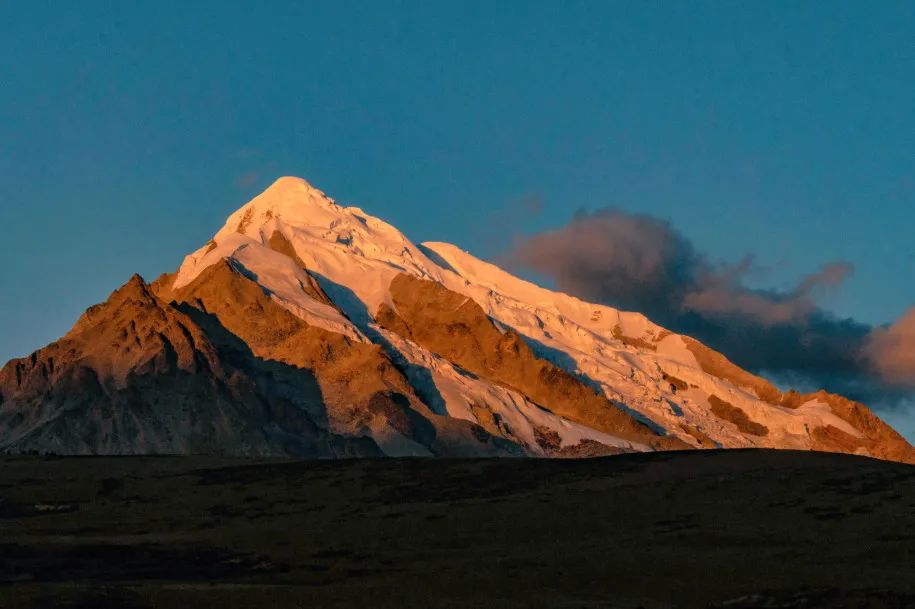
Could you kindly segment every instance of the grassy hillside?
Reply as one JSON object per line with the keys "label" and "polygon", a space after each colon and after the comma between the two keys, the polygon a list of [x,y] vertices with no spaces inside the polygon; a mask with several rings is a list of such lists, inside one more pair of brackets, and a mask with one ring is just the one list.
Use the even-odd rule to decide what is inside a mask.
{"label": "grassy hillside", "polygon": [[717,451],[629,455],[581,461],[503,460],[246,461],[209,458],[4,458],[0,464],[0,602],[3,609],[61,607],[333,608],[518,607],[903,607],[915,603],[915,467],[844,455],[766,451]]}

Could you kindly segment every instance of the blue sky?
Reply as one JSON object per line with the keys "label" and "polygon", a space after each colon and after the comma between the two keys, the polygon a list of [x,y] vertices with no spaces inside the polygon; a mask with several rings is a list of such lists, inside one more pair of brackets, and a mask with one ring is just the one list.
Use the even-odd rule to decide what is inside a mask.
{"label": "blue sky", "polygon": [[[785,287],[829,261],[854,263],[856,273],[824,307],[873,325],[893,321],[915,300],[915,2],[804,3],[420,2],[210,2],[52,2],[0,1],[0,205],[5,263],[0,269],[0,360],[23,355],[65,333],[82,311],[138,271],[149,279],[177,267],[182,257],[206,241],[228,214],[280,175],[303,176],[332,196],[393,222],[415,240],[444,240],[490,257],[517,235],[563,225],[578,210],[610,206],[664,218],[711,257],[730,261],[750,252],[765,270],[752,277],[760,286]],[[540,214],[511,213],[532,199],[543,205]]]}

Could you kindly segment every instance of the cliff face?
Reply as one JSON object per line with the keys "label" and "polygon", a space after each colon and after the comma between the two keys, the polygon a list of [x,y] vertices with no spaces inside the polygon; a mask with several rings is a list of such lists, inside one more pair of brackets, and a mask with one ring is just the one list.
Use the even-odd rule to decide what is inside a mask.
{"label": "cliff face", "polygon": [[621,452],[714,447],[760,447],[826,450],[915,462],[915,449],[863,405],[826,393],[785,393],[691,338],[669,332],[639,314],[590,303],[525,282],[450,245],[441,243],[413,244],[395,228],[357,208],[340,206],[302,180],[286,177],[232,215],[211,241],[185,259],[179,270],[148,285],[136,275],[104,303],[89,308],[66,336],[28,357],[8,362],[0,371],[0,450],[83,454],[194,453],[320,457],[402,455],[447,456],[586,456]]}

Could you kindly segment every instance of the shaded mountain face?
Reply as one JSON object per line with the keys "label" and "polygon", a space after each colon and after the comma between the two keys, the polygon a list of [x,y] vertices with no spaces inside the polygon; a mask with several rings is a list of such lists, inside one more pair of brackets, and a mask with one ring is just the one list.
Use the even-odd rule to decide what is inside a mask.
{"label": "shaded mountain face", "polygon": [[26,358],[9,361],[0,371],[0,450],[86,454],[191,453],[317,457],[405,455],[430,456],[589,456],[623,452],[716,447],[764,447],[826,450],[915,462],[915,450],[865,406],[825,392],[810,394],[784,393],[691,338],[666,331],[641,315],[590,303],[528,283],[449,244],[413,244],[395,228],[355,207],[342,207],[302,180],[284,177],[232,215],[211,241],[185,259],[179,270],[148,285],[136,275],[104,303],[90,308],[66,336]]}
{"label": "shaded mountain face", "polygon": [[0,449],[75,454],[196,454],[330,456],[383,454],[370,438],[347,438],[335,435],[318,424],[316,413],[321,411],[322,397],[313,373],[260,358],[202,311],[170,305],[157,298],[139,276],[135,276],[104,303],[90,308],[64,338],[22,359],[10,361],[0,372],[0,426]]}

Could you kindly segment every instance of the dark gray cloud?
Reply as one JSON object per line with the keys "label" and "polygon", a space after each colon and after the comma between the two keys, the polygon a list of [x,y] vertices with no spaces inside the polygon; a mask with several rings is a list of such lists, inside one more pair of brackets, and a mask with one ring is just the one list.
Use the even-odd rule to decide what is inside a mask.
{"label": "dark gray cloud", "polygon": [[907,384],[915,385],[915,310],[888,329],[876,329],[853,320],[838,318],[818,304],[818,298],[842,285],[855,270],[848,262],[831,262],[803,278],[791,290],[767,290],[748,287],[747,278],[756,268],[750,255],[734,263],[714,263],[667,222],[647,215],[605,209],[590,213],[578,213],[566,226],[519,239],[505,258],[511,266],[530,269],[551,279],[559,290],[593,301],[641,312],[670,329],[696,337],[749,370],[763,373],[784,385],[825,388],[862,401],[896,403],[912,393],[905,391]]}
{"label": "dark gray cloud", "polygon": [[651,312],[667,311],[682,299],[684,288],[697,282],[698,276],[704,272],[705,263],[689,242],[675,231],[665,222],[646,215],[629,215],[610,210],[604,210],[591,214],[578,214],[567,226],[517,241],[510,255],[510,262],[530,268],[553,279],[560,290],[591,300],[613,302],[625,308]]}

